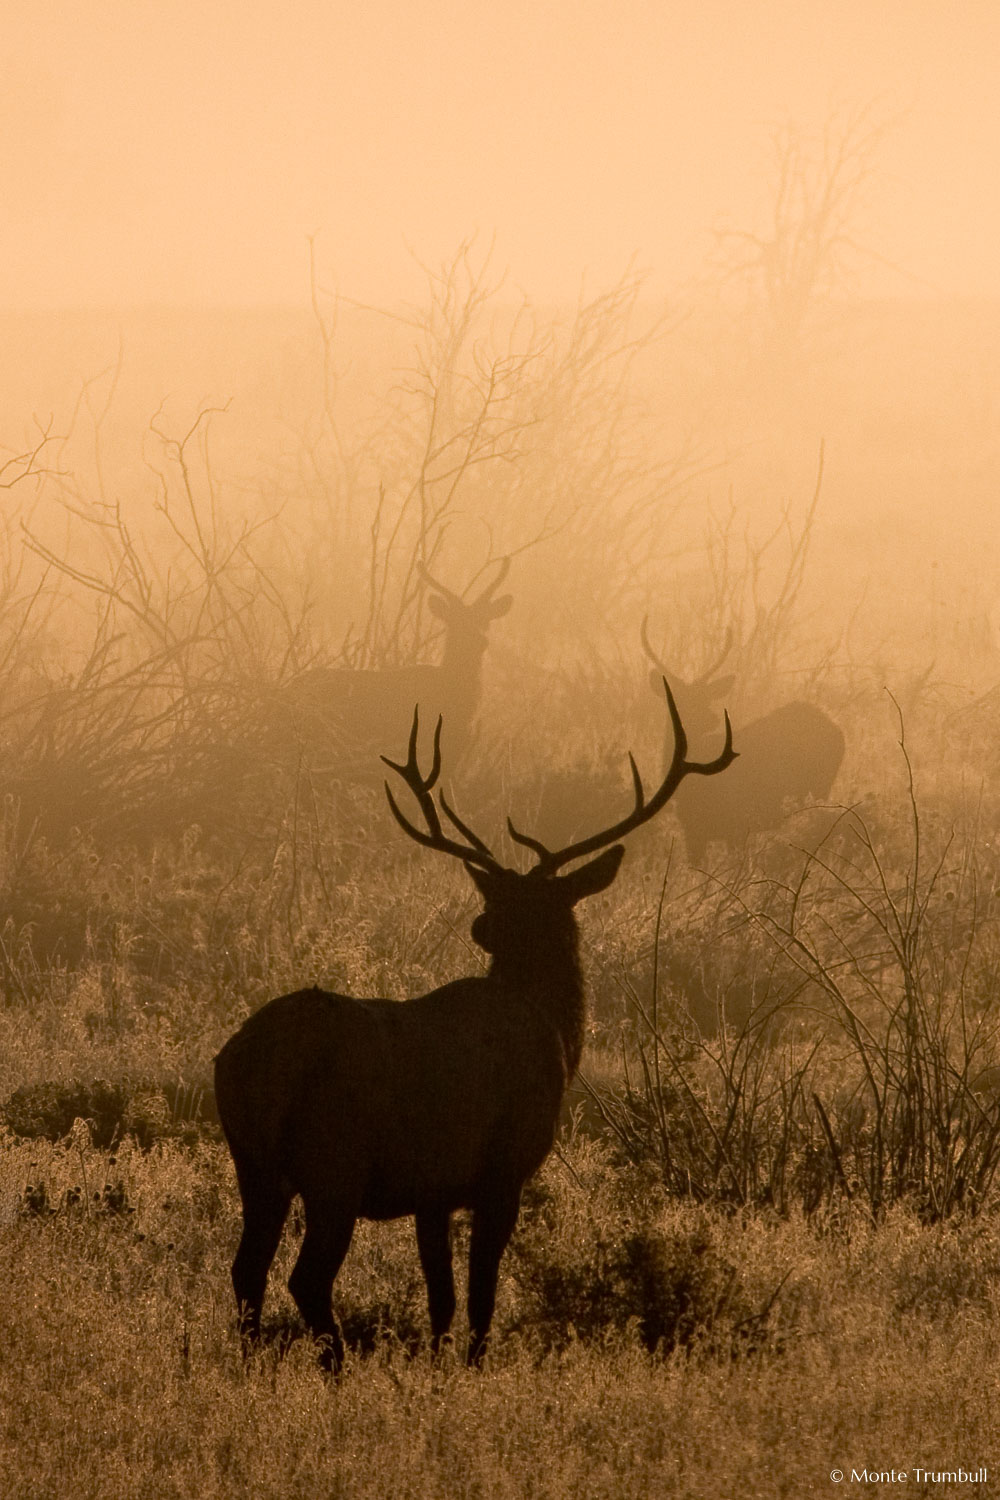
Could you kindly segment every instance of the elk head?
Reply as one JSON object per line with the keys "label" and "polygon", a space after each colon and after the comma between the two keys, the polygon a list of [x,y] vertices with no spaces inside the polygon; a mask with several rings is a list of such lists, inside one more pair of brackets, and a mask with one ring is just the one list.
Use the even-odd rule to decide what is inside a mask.
{"label": "elk head", "polygon": [[475,599],[466,601],[436,580],[423,564],[418,564],[418,573],[425,583],[434,590],[428,601],[429,611],[444,624],[447,629],[457,629],[480,649],[485,649],[488,627],[492,621],[507,614],[513,604],[513,596],[509,594],[494,597],[510,569],[510,557],[505,557],[499,562],[497,574]]}

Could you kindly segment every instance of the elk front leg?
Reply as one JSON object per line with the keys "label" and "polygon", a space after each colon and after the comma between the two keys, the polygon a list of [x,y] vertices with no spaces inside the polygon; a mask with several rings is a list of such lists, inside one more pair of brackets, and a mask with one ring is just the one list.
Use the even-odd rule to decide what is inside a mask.
{"label": "elk front leg", "polygon": [[442,1340],[449,1332],[454,1315],[456,1304],[450,1235],[450,1216],[446,1210],[424,1210],[416,1215],[416,1231],[418,1250],[427,1288],[432,1334],[432,1348],[435,1355],[439,1352]]}
{"label": "elk front leg", "polygon": [[469,1366],[482,1364],[494,1311],[500,1261],[517,1221],[520,1195],[518,1191],[503,1193],[475,1210],[473,1218],[469,1270],[468,1309],[469,1333],[468,1362]]}

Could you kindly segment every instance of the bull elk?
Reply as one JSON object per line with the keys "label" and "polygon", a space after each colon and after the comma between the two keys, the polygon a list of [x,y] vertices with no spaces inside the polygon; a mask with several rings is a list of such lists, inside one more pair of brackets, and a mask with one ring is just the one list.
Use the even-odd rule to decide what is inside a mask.
{"label": "bull elk", "polygon": [[[233,1157],[243,1209],[243,1230],[232,1273],[239,1318],[247,1341],[257,1340],[267,1278],[293,1195],[301,1195],[307,1228],[288,1286],[309,1331],[321,1342],[325,1367],[339,1369],[344,1350],[331,1305],[332,1287],[359,1217],[380,1221],[415,1215],[417,1247],[426,1283],[434,1351],[449,1332],[456,1305],[450,1245],[450,1215],[465,1208],[472,1216],[468,1286],[469,1364],[481,1362],[492,1320],[500,1261],[517,1220],[522,1187],[552,1148],[562,1099],[579,1062],[584,1036],[585,1007],[574,906],[612,884],[625,853],[619,840],[659,813],[687,776],[715,776],[735,759],[728,720],[722,753],[704,765],[687,761],[686,734],[669,688],[663,681],[675,740],[669,769],[649,799],[630,754],[635,803],[630,813],[608,828],[555,851],[507,823],[511,839],[530,850],[537,861],[525,874],[504,866],[435,788],[441,769],[441,721],[437,724],[430,772],[423,776],[418,763],[418,713],[414,712],[406,762],[385,761],[414,799],[424,826],[412,824],[385,783],[390,809],[403,831],[421,846],[461,860],[485,903],[470,932],[491,960],[485,976],[461,978],[410,1002],[352,998],[312,988],[274,999],[250,1017],[217,1055],[214,1078],[220,1120]],[[593,854],[589,862],[561,874],[564,867]],[[438,807],[454,831],[446,833]]]}
{"label": "bull elk", "polygon": [[511,594],[496,595],[510,568],[510,558],[503,558],[490,582],[474,599],[464,600],[436,580],[421,564],[417,571],[431,590],[427,608],[445,627],[441,663],[363,669],[316,667],[290,681],[281,692],[279,733],[286,739],[290,729],[298,747],[308,747],[318,768],[366,780],[378,770],[378,749],[404,733],[410,705],[419,701],[428,715],[442,717],[446,725],[446,753],[452,768],[467,744],[479,703],[483,662],[490,624],[510,611],[513,601]]}
{"label": "bull elk", "polygon": [[[739,763],[711,797],[704,796],[705,785],[690,781],[681,788],[674,806],[682,828],[689,863],[703,866],[710,843],[720,842],[732,849],[742,844],[749,835],[775,829],[789,810],[828,798],[844,757],[845,741],[841,729],[825,712],[807,701],[791,701],[738,729],[740,748]],[[728,633],[721,655],[690,683],[671,672],[678,702],[696,748],[718,728],[718,702],[732,689],[734,676],[716,676],[732,646],[732,631]],[[641,630],[643,649],[654,664],[649,681],[655,688],[667,669],[649,644],[646,619]]]}

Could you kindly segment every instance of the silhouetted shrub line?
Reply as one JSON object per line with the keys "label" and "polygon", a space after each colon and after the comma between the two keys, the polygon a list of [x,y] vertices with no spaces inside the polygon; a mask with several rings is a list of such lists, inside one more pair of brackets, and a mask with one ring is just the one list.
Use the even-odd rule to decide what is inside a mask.
{"label": "silhouetted shrub line", "polygon": [[9,1130],[20,1138],[58,1141],[70,1136],[77,1121],[86,1122],[92,1146],[106,1150],[130,1135],[142,1149],[148,1149],[158,1140],[174,1140],[191,1145],[202,1139],[221,1139],[211,1088],[175,1082],[117,1081],[98,1079],[87,1082],[44,1082],[23,1086],[11,1093],[3,1107],[3,1117]]}

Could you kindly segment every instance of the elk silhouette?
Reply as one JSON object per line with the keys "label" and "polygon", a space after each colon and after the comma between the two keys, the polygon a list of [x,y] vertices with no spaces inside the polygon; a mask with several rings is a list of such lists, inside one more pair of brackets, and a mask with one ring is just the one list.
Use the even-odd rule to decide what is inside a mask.
{"label": "elk silhouette", "polygon": [[495,595],[510,569],[510,558],[500,559],[495,576],[475,598],[466,601],[437,581],[421,564],[417,568],[422,580],[433,590],[428,600],[429,611],[444,624],[444,645],[440,665],[416,664],[393,668],[312,668],[294,679],[280,692],[279,734],[287,739],[289,729],[297,745],[309,749],[314,768],[366,780],[378,770],[379,749],[405,733],[406,718],[413,703],[423,704],[426,717],[442,717],[446,726],[445,754],[452,768],[466,747],[479,703],[483,660],[491,622],[507,614],[513,602],[511,594]]}
{"label": "elk silhouette", "polygon": [[[414,1214],[418,1250],[427,1288],[434,1351],[450,1329],[456,1305],[450,1246],[450,1215],[464,1208],[472,1213],[468,1286],[469,1364],[482,1360],[494,1309],[500,1259],[516,1224],[522,1187],[552,1149],[563,1094],[578,1065],[584,1038],[585,1007],[574,905],[613,883],[625,851],[619,840],[661,811],[686,776],[715,776],[735,759],[728,716],[724,749],[704,765],[687,761],[687,740],[670,689],[663,681],[675,740],[671,763],[659,787],[648,800],[631,754],[634,802],[631,812],[610,827],[556,851],[507,824],[513,841],[531,850],[537,862],[525,874],[503,866],[435,788],[441,769],[441,721],[435,732],[431,771],[424,777],[418,765],[418,712],[414,712],[406,763],[385,760],[413,796],[425,826],[411,824],[385,785],[391,811],[404,832],[420,845],[462,860],[485,905],[471,926],[472,938],[491,958],[486,976],[462,978],[408,1002],[352,998],[312,988],[274,999],[249,1018],[217,1055],[214,1078],[219,1115],[234,1161],[243,1208],[243,1231],[231,1274],[245,1338],[257,1340],[267,1277],[293,1194],[302,1197],[307,1229],[288,1287],[310,1332],[321,1341],[325,1367],[339,1369],[344,1349],[331,1306],[332,1287],[359,1217],[382,1221]],[[588,863],[560,875],[564,866],[596,853]],[[445,833],[437,806],[457,834]]]}
{"label": "elk silhouette", "polygon": [[[703,866],[710,843],[720,842],[732,849],[742,844],[748,835],[774,829],[788,811],[809,802],[824,801],[829,795],[843,759],[846,742],[839,726],[815,705],[802,700],[788,702],[744,726],[737,726],[740,749],[738,764],[711,797],[704,796],[704,783],[688,782],[679,791],[675,807],[683,832],[689,863]],[[733,688],[734,675],[715,676],[731,650],[732,635],[728,631],[721,655],[690,683],[671,672],[678,703],[696,748],[718,728],[718,703]],[[650,646],[645,618],[641,630],[642,646],[654,665],[649,682],[655,687],[668,670]]]}

